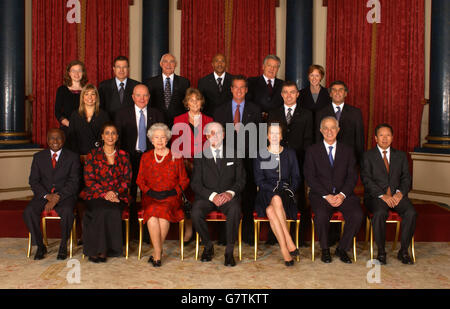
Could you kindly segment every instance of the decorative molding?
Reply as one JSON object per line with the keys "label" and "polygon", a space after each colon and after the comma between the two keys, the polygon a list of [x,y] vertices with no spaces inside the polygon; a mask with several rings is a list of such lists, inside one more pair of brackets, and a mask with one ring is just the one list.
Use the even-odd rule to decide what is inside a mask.
{"label": "decorative molding", "polygon": [[[182,8],[182,0],[177,0],[177,10],[181,10]],[[275,3],[275,7],[280,7],[280,0],[276,0]],[[324,6],[327,6],[327,2],[328,1],[324,0]],[[132,0],[129,1],[132,2]]]}

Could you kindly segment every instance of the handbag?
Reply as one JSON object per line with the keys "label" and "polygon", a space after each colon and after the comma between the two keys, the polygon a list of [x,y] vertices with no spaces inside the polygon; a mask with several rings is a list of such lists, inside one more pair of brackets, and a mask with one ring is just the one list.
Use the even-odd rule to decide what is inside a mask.
{"label": "handbag", "polygon": [[187,217],[190,217],[190,215],[192,208],[192,204],[187,198],[181,186],[182,185],[179,185],[181,192],[182,201],[182,205],[184,212]]}

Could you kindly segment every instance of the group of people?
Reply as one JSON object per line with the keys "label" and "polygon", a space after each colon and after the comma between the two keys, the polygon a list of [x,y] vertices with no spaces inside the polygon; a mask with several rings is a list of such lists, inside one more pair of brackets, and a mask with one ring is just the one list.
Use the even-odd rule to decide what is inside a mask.
{"label": "group of people", "polygon": [[[295,82],[281,80],[276,77],[281,61],[276,55],[269,55],[263,60],[261,76],[248,78],[226,72],[226,58],[220,53],[212,58],[213,72],[198,81],[198,89],[191,88],[189,80],[174,73],[177,63],[174,55],[164,54],[159,62],[163,73],[140,83],[128,77],[130,64],[125,56],[118,56],[113,63],[114,78],[99,83],[99,89],[88,83],[83,62],[72,61],[67,67],[63,85],[58,89],[55,104],[55,115],[62,126],[48,131],[47,140],[49,148],[35,154],[29,181],[35,196],[24,211],[24,219],[38,248],[34,259],[43,259],[46,253],[39,227],[41,212],[54,209],[61,217],[62,237],[57,259],[67,258],[67,243],[74,216],[73,212],[78,196],[85,200],[86,209],[83,215],[83,252],[93,263],[105,262],[108,257],[122,255],[122,237],[121,214],[125,207],[130,207],[130,219],[137,222],[137,195],[140,188],[143,220],[147,226],[154,251],[148,262],[157,267],[162,265],[163,245],[172,222],[185,221],[186,230],[184,242],[192,239],[193,230],[198,231],[204,246],[201,261],[212,261],[214,250],[205,218],[212,211],[222,212],[227,218],[221,236],[226,247],[224,265],[236,266],[233,254],[241,218],[244,240],[251,243],[253,234],[253,212],[269,219],[272,234],[278,243],[285,265],[292,266],[299,253],[285,219],[295,219],[300,211],[304,223],[310,214],[306,197],[307,190],[322,251],[321,260],[326,263],[332,262],[329,246],[330,219],[334,211],[341,211],[346,222],[343,234],[335,253],[344,263],[352,263],[347,253],[350,249],[352,240],[359,230],[364,216],[358,197],[354,193],[359,171],[365,190],[365,205],[371,213],[379,262],[386,264],[385,237],[385,223],[389,210],[397,211],[402,218],[402,241],[398,257],[404,264],[413,264],[407,250],[414,234],[416,213],[407,196],[411,182],[406,154],[392,148],[393,130],[389,124],[380,124],[375,130],[376,147],[364,153],[364,130],[361,110],[344,102],[349,90],[343,81],[333,81],[327,89],[319,85],[325,74],[321,65],[311,65],[308,72],[309,86],[299,91]],[[182,194],[192,202],[192,211],[183,212]],[[254,139],[267,141],[255,148]],[[244,146],[240,148],[235,141],[243,137]],[[249,127],[256,125],[256,136]]]}

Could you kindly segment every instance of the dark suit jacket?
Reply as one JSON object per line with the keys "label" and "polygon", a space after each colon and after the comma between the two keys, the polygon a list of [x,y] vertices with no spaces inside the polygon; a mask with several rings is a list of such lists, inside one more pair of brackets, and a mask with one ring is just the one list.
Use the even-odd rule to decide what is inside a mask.
{"label": "dark suit jacket", "polygon": [[101,82],[98,89],[100,98],[100,108],[108,112],[110,118],[114,120],[115,118],[115,113],[122,108],[126,106],[135,105],[132,99],[132,95],[134,87],[140,83],[135,80],[128,78],[127,79],[124,95],[124,100],[122,104],[120,102],[119,94],[115,78],[113,78]]}
{"label": "dark suit jacket", "polygon": [[292,117],[291,122],[288,126],[286,119],[284,105],[269,112],[267,123],[280,123],[285,129],[281,143],[283,146],[291,148],[296,151],[298,161],[300,168],[302,168],[306,149],[312,144],[313,136],[313,123],[312,112],[297,105]]}
{"label": "dark suit jacket", "polygon": [[246,100],[253,102],[260,107],[262,112],[266,112],[267,113],[271,110],[277,108],[283,104],[283,100],[281,96],[281,91],[283,80],[276,78],[273,87],[273,93],[272,97],[269,96],[269,92],[267,84],[264,79],[263,75],[255,77],[248,78],[248,92],[246,96]]}
{"label": "dark suit jacket", "polygon": [[[135,152],[138,135],[138,130],[136,117],[134,103],[132,106],[128,106],[124,108],[117,112],[117,116],[115,120],[115,124],[117,125],[119,131],[120,147],[123,150],[127,151],[131,155]],[[152,124],[159,122],[164,122],[164,117],[161,112],[153,108],[147,107],[147,132]],[[148,138],[146,139],[147,145],[147,150],[154,148]]]}
{"label": "dark suit jacket", "polygon": [[209,74],[198,80],[198,89],[203,95],[205,99],[205,104],[202,112],[207,115],[212,117],[215,109],[220,106],[232,99],[231,86],[231,81],[232,77],[229,73],[225,73],[225,77],[223,81],[222,80],[223,90],[220,94],[215,78],[214,73]]}
{"label": "dark suit jacket", "polygon": [[[242,124],[246,125],[250,123],[255,123],[257,130],[258,134],[258,125],[262,122],[261,115],[261,111],[260,107],[251,102],[246,100],[245,103],[242,116]],[[218,107],[215,111],[213,117],[214,121],[218,122],[222,124],[226,131],[226,124],[229,123],[233,124],[234,120],[234,117],[232,109],[232,102],[231,100],[226,103]],[[250,140],[249,132],[247,130],[245,138],[245,143],[246,157],[248,157],[248,153]],[[256,143],[256,147],[252,153],[254,158],[256,158],[258,147]],[[235,141],[234,145],[237,146],[237,135],[235,130],[235,134],[234,135]],[[258,139],[254,142],[258,143]]]}
{"label": "dark suit jacket", "polygon": [[[344,107],[342,110],[340,120],[339,122],[340,130],[337,136],[337,140],[350,146],[354,149],[356,158],[359,164],[361,162],[364,149],[364,130],[362,114],[360,109],[345,103]],[[316,112],[315,123],[316,126],[315,131],[315,141],[319,142],[323,140],[323,137],[320,131],[320,122],[324,117],[331,116],[336,116],[332,105],[330,102],[328,105]]]}
{"label": "dark suit jacket", "polygon": [[313,112],[313,113],[319,110],[328,105],[331,101],[331,99],[328,91],[327,88],[321,87],[318,97],[317,101],[316,102],[313,100],[312,93],[311,94],[310,86],[307,87],[302,89],[301,88],[299,97],[297,101],[302,107],[309,110]]}
{"label": "dark suit jacket", "polygon": [[364,153],[362,164],[361,175],[362,181],[364,185],[364,190],[365,198],[377,198],[381,195],[386,194],[388,186],[390,187],[392,194],[395,194],[396,190],[400,191],[405,198],[410,190],[411,180],[407,156],[404,152],[391,148],[390,149],[390,154],[389,175],[385,167],[383,159],[378,147],[375,147]]}
{"label": "dark suit jacket", "polygon": [[69,198],[76,199],[78,194],[80,175],[80,160],[79,155],[63,147],[55,168],[52,165],[51,153],[49,149],[42,150],[34,155],[33,158],[29,179],[29,183],[34,194],[33,200],[39,200],[43,199],[45,195],[51,193],[52,188],[56,188],[54,192],[60,194],[60,202]]}
{"label": "dark suit jacket", "polygon": [[230,190],[235,192],[235,198],[240,198],[240,193],[244,190],[246,179],[246,175],[242,160],[235,157],[230,158],[226,158],[226,148],[224,145],[223,152],[223,158],[218,160],[220,161],[218,168],[215,162],[209,146],[205,148],[202,158],[194,158],[194,164],[193,173],[191,181],[191,187],[195,193],[195,200],[209,200],[210,195],[214,192],[221,193]]}
{"label": "dark suit jacket", "polygon": [[173,124],[174,117],[175,117],[186,112],[186,110],[182,102],[185,96],[186,91],[190,86],[189,80],[183,77],[176,75],[174,75],[171,101],[169,105],[168,110],[165,106],[164,97],[164,87],[162,75],[158,75],[147,80],[145,83],[148,87],[150,91],[150,106],[159,110],[163,113],[165,119],[164,123],[166,123],[170,129]]}
{"label": "dark suit jacket", "polygon": [[[321,197],[331,194],[336,194],[343,192],[347,198],[353,195],[353,191],[356,185],[358,176],[356,168],[356,163],[354,154],[352,149],[343,143],[337,142],[336,151],[333,168],[329,162],[328,153],[322,141],[309,147],[306,152],[304,167],[304,173],[305,179],[310,189],[310,194]],[[335,193],[332,192],[335,187]]]}

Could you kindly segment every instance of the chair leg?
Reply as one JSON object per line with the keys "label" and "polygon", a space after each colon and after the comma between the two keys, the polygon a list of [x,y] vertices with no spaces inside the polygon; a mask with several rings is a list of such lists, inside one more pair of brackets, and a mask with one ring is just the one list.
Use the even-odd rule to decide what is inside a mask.
{"label": "chair leg", "polygon": [[128,259],[129,249],[129,219],[127,219],[125,220],[126,230],[126,256],[125,254],[126,259]]}
{"label": "chair leg", "polygon": [[[299,232],[300,220],[296,220],[296,235],[295,239],[296,243],[296,248],[299,249]],[[300,260],[300,256],[298,254],[297,258],[297,262],[301,261]]]}
{"label": "chair leg", "polygon": [[415,235],[413,235],[411,243],[411,248],[413,260],[414,264],[416,262],[415,251],[414,236]]}
{"label": "chair leg", "polygon": [[70,234],[69,247],[69,257],[72,258],[73,248],[73,229]]}
{"label": "chair leg", "polygon": [[365,239],[364,250],[366,250],[368,245],[370,229],[370,221],[369,217],[366,217],[366,224]]}
{"label": "chair leg", "polygon": [[184,258],[184,219],[179,222],[180,238],[180,253],[181,259],[183,262]]}
{"label": "chair leg", "polygon": [[341,224],[340,240],[341,239],[342,239],[344,231],[345,223],[345,221],[342,221]]}
{"label": "chair leg", "polygon": [[394,251],[396,247],[396,242],[397,244],[400,228],[400,222],[396,222],[396,231],[395,238],[393,244],[392,250]]}
{"label": "chair leg", "polygon": [[356,235],[353,239],[353,250],[354,262],[358,261],[357,260],[356,253]]}
{"label": "chair leg", "polygon": [[69,254],[71,259],[73,254],[74,240],[75,237],[75,244],[76,242],[76,218],[74,218],[74,220],[71,233],[70,236],[70,249]]}
{"label": "chair leg", "polygon": [[30,257],[32,245],[31,237],[31,233],[29,231],[28,240],[27,256],[28,259]]}
{"label": "chair leg", "polygon": [[44,216],[42,219],[42,227],[43,237],[43,241],[45,246],[48,246],[48,243],[46,229],[46,219]]}
{"label": "chair leg", "polygon": [[238,233],[238,237],[239,251],[239,259],[241,262],[242,258],[242,218],[240,221]]}
{"label": "chair leg", "polygon": [[142,252],[143,234],[143,219],[138,219],[139,227],[139,235],[138,252],[138,260],[140,260],[142,256]]}
{"label": "chair leg", "polygon": [[370,223],[370,259],[373,260],[373,226],[371,222]]}
{"label": "chair leg", "polygon": [[197,231],[196,233],[196,244],[195,255],[195,259],[198,260],[199,244],[199,235]]}
{"label": "chair leg", "polygon": [[312,261],[316,260],[315,259],[314,257],[315,243],[315,234],[314,221],[315,220],[311,219],[312,227],[312,238],[311,251]]}
{"label": "chair leg", "polygon": [[258,224],[257,220],[254,220],[254,259],[256,262],[257,258],[257,253],[258,237],[258,230],[257,226]]}

